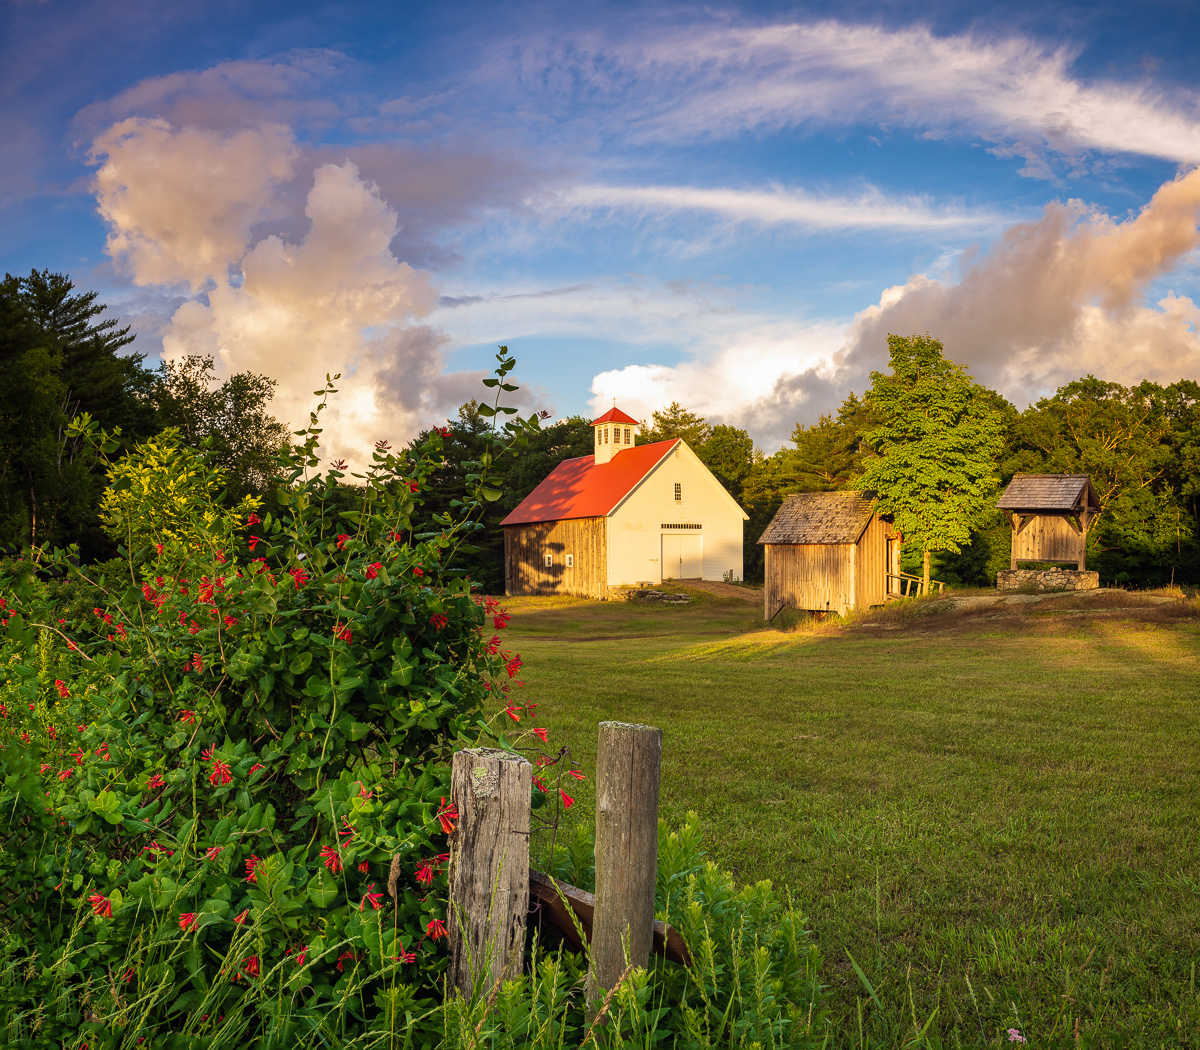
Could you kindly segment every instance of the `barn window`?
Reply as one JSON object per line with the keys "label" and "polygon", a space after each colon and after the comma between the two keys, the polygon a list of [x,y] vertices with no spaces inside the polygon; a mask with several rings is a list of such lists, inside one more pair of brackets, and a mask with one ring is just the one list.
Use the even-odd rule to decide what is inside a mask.
{"label": "barn window", "polygon": [[595,441],[596,445],[600,445],[602,440],[601,435],[601,428],[597,427],[595,430]]}
{"label": "barn window", "polygon": [[546,554],[544,557],[544,565],[548,568],[553,566],[553,554]]}
{"label": "barn window", "polygon": [[624,444],[627,445],[631,444],[631,431],[627,426],[624,431]]}
{"label": "barn window", "polygon": [[608,426],[603,427],[604,439],[604,443],[608,443],[609,439],[609,430]]}
{"label": "barn window", "polygon": [[570,568],[573,567],[573,554],[565,554],[565,561],[566,567]]}
{"label": "barn window", "polygon": [[676,482],[674,485],[674,498],[676,502],[682,502],[682,488],[681,483]]}

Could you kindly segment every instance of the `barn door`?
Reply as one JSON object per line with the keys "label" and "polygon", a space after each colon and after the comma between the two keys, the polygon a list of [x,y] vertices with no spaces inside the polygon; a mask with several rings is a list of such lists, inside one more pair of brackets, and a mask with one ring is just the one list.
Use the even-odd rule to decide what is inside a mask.
{"label": "barn door", "polygon": [[702,536],[694,533],[668,533],[662,535],[662,574],[664,579],[680,579],[701,578],[703,573],[702,550]]}

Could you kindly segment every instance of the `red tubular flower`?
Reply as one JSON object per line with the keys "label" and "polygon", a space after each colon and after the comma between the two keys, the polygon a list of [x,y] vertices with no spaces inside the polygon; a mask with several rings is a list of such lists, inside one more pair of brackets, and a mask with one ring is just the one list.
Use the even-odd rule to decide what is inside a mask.
{"label": "red tubular flower", "polygon": [[326,845],[320,850],[320,855],[323,860],[326,867],[335,875],[339,874],[342,869],[342,862],[338,850],[334,847]]}
{"label": "red tubular flower", "polygon": [[165,781],[161,775],[156,772],[149,780],[147,783],[147,789],[156,789],[165,786]]}
{"label": "red tubular flower", "polygon": [[486,650],[489,655],[496,655],[499,651],[501,644],[501,640],[498,635],[494,635],[487,644]]}
{"label": "red tubular flower", "polygon": [[564,807],[567,808],[574,804],[575,800],[560,788],[560,793]]}
{"label": "red tubular flower", "polygon": [[244,925],[248,916],[249,909],[247,908],[237,916],[234,917],[235,924]]}
{"label": "red tubular flower", "polygon": [[206,849],[206,859],[211,861],[217,859],[223,847],[217,846],[213,846]]}
{"label": "red tubular flower", "polygon": [[246,881],[256,883],[257,879],[255,872],[256,867],[260,863],[260,859],[255,855],[253,855],[245,861],[246,869]]}
{"label": "red tubular flower", "polygon": [[231,615],[224,615],[223,620],[224,626],[229,627],[235,626],[238,622],[238,618]]}
{"label": "red tubular flower", "polygon": [[222,760],[216,759],[213,764],[212,771],[208,778],[210,785],[217,786],[223,786],[231,783],[232,779],[229,765]]}
{"label": "red tubular flower", "polygon": [[538,789],[544,793],[547,793],[547,789],[545,785],[539,777],[535,776],[532,779],[534,784]]}
{"label": "red tubular flower", "polygon": [[246,971],[251,977],[258,977],[260,971],[258,958],[255,954],[242,962],[242,969]]}
{"label": "red tubular flower", "polygon": [[336,967],[339,972],[343,972],[343,967],[346,960],[352,961],[352,962],[357,960],[357,956],[353,950],[349,950],[339,955]]}
{"label": "red tubular flower", "polygon": [[427,934],[432,940],[436,940],[447,935],[447,931],[443,923],[440,919],[433,919],[427,924],[426,929]]}
{"label": "red tubular flower", "polygon": [[369,862],[364,860],[358,864],[358,871],[362,874],[367,874],[369,870]]}
{"label": "red tubular flower", "polygon": [[64,681],[60,680],[55,680],[55,687],[58,693],[61,698],[69,698],[69,691]]}
{"label": "red tubular flower", "polygon": [[197,928],[198,924],[193,913],[184,913],[180,915],[178,922],[180,929],[184,931],[193,930]]}
{"label": "red tubular flower", "polygon": [[343,828],[338,831],[339,836],[343,837],[345,841],[344,845],[348,845],[351,840],[356,836],[356,829],[350,823],[348,819],[343,818]]}
{"label": "red tubular flower", "polygon": [[586,778],[585,774],[578,770],[568,769],[567,774],[578,780],[585,780]]}
{"label": "red tubular flower", "polygon": [[304,946],[300,951],[295,961],[297,966],[303,966],[305,961],[307,950],[307,946]]}
{"label": "red tubular flower", "polygon": [[434,627],[436,631],[440,632],[448,623],[447,617],[439,613],[435,613],[430,617],[430,622]]}
{"label": "red tubular flower", "polygon": [[193,658],[192,663],[196,672],[201,672],[203,669],[203,660],[201,654],[197,653],[193,653]]}
{"label": "red tubular flower", "polygon": [[497,630],[506,628],[511,618],[508,613],[497,612],[493,618],[494,625]]}
{"label": "red tubular flower", "polygon": [[69,767],[59,772],[58,777],[61,781],[65,781],[74,773],[74,769]]}
{"label": "red tubular flower", "polygon": [[161,853],[169,856],[173,855],[174,851],[166,849],[155,840],[146,846],[142,848],[141,852],[150,852],[155,855]]}
{"label": "red tubular flower", "polygon": [[434,879],[435,875],[431,861],[425,860],[419,865],[415,875],[416,881],[422,885],[427,886],[431,885]]}
{"label": "red tubular flower", "polygon": [[419,487],[418,483],[414,481],[410,481],[408,484],[409,491],[414,494],[419,491]]}
{"label": "red tubular flower", "polygon": [[382,567],[382,562],[376,562],[368,565],[365,571],[365,578],[369,580],[377,578],[379,571]]}
{"label": "red tubular flower", "polygon": [[521,707],[510,703],[506,708],[504,713],[508,715],[514,722],[520,722],[520,717],[519,713],[522,709]]}
{"label": "red tubular flower", "polygon": [[380,902],[382,897],[382,892],[374,892],[376,883],[372,882],[368,885],[367,891],[363,894],[360,904],[360,912],[364,910],[365,906],[369,902],[374,910],[380,910],[381,906]]}
{"label": "red tubular flower", "polygon": [[255,512],[251,512],[247,520],[245,527],[249,528],[261,523],[261,520]]}
{"label": "red tubular flower", "polygon": [[112,913],[111,901],[106,897],[99,894],[93,894],[88,897],[88,902],[91,906],[94,913],[97,917],[106,918],[111,917]]}
{"label": "red tubular flower", "polygon": [[538,727],[534,727],[530,730],[543,742],[548,742],[548,731],[546,728]]}
{"label": "red tubular flower", "polygon": [[351,628],[347,625],[340,625],[335,626],[335,635],[337,639],[348,642],[352,642],[352,635]]}
{"label": "red tubular flower", "polygon": [[47,763],[42,763],[39,768],[39,774],[43,774],[52,767]]}
{"label": "red tubular flower", "polygon": [[415,952],[405,951],[404,947],[402,942],[398,942],[399,955],[393,957],[394,960],[400,963],[411,963],[415,961],[416,957]]}
{"label": "red tubular flower", "polygon": [[506,665],[506,670],[510,679],[514,677],[523,665],[518,653]]}
{"label": "red tubular flower", "polygon": [[445,834],[450,834],[456,829],[453,820],[459,819],[459,811],[456,803],[451,802],[447,804],[445,797],[441,797],[441,806],[436,815],[440,822],[442,829]]}
{"label": "red tubular flower", "polygon": [[413,576],[419,578],[424,576],[424,570],[419,566],[413,568],[412,572]]}
{"label": "red tubular flower", "polygon": [[308,582],[310,578],[306,572],[301,567],[296,569],[290,570],[290,574],[293,579],[295,588],[298,592]]}
{"label": "red tubular flower", "polygon": [[338,534],[337,536],[336,545],[338,550],[343,550],[346,542],[350,539],[349,534]]}
{"label": "red tubular flower", "polygon": [[80,747],[77,751],[70,753],[70,757],[73,757],[78,765],[82,764],[85,756],[85,754]]}
{"label": "red tubular flower", "polygon": [[249,770],[247,775],[251,776],[258,771],[266,768],[263,764],[259,763],[255,763]]}
{"label": "red tubular flower", "polygon": [[196,713],[192,710],[182,710],[179,715],[179,720],[186,723],[192,723],[196,721]]}
{"label": "red tubular flower", "polygon": [[248,540],[248,546],[251,553],[255,550],[258,543],[261,542],[261,538],[252,534]]}

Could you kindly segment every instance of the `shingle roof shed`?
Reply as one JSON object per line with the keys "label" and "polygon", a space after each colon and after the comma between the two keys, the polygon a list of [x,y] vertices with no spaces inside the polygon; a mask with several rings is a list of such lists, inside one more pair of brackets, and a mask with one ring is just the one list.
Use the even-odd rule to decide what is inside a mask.
{"label": "shingle roof shed", "polygon": [[870,522],[874,509],[874,492],[839,491],[796,494],[787,497],[758,542],[762,544],[852,544],[857,542]]}
{"label": "shingle roof shed", "polygon": [[1098,509],[1099,504],[1087,474],[1016,474],[996,504],[999,509],[1033,513],[1040,512],[1059,513],[1091,508]]}

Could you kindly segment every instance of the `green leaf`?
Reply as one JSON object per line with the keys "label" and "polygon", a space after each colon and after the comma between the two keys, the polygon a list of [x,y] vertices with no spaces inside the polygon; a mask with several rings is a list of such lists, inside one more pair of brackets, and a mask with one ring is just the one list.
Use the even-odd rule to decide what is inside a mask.
{"label": "green leaf", "polygon": [[309,881],[307,888],[308,897],[316,907],[326,908],[333,904],[340,892],[338,884],[326,870],[322,870]]}
{"label": "green leaf", "polygon": [[313,661],[313,653],[309,650],[304,650],[296,655],[289,664],[289,671],[293,674],[299,675],[306,671]]}

